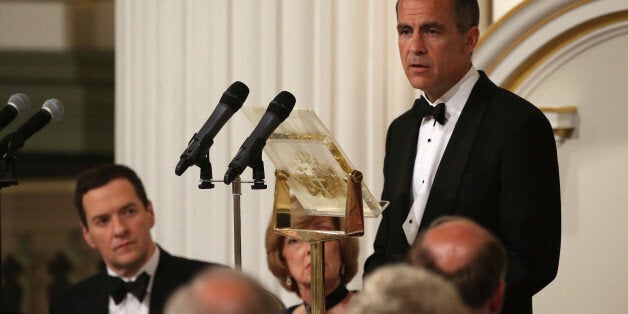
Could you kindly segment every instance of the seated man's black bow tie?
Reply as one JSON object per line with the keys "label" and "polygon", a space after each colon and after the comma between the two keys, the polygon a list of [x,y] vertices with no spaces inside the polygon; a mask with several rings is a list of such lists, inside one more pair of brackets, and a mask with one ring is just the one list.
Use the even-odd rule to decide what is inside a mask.
{"label": "seated man's black bow tie", "polygon": [[422,95],[420,98],[416,99],[414,105],[419,115],[419,119],[428,116],[433,116],[436,122],[442,125],[444,124],[446,119],[445,115],[446,111],[446,107],[445,103],[440,103],[434,107],[430,106],[425,98]]}
{"label": "seated man's black bow tie", "polygon": [[127,282],[118,277],[108,276],[107,280],[108,290],[110,295],[114,300],[115,303],[118,304],[126,297],[127,293],[132,293],[141,303],[146,295],[148,283],[151,276],[144,272],[137,277],[135,281]]}

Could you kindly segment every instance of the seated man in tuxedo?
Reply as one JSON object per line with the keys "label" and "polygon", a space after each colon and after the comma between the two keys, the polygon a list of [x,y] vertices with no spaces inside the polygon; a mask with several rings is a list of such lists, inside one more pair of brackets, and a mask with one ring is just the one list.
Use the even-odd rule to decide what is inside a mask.
{"label": "seated man in tuxedo", "polygon": [[461,296],[464,303],[476,314],[500,313],[504,299],[506,265],[507,261],[506,252],[502,244],[495,236],[472,220],[458,216],[443,216],[433,221],[428,228],[418,236],[408,254],[411,264],[427,268],[451,281],[456,287]]}
{"label": "seated man in tuxedo", "polygon": [[150,231],[155,222],[155,214],[151,203],[148,199],[141,181],[134,171],[125,166],[108,164],[89,169],[78,176],[75,191],[74,200],[80,219],[83,236],[88,245],[99,252],[106,266],[101,272],[72,286],[52,300],[49,313],[162,313],[165,300],[178,287],[185,283],[200,270],[214,264],[172,256],[154,243]]}

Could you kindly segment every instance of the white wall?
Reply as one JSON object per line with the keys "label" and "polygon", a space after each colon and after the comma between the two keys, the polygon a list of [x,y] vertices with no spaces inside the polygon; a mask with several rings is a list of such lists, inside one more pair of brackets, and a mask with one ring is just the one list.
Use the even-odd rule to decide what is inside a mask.
{"label": "white wall", "polygon": [[573,58],[541,83],[528,97],[534,104],[577,106],[579,120],[575,135],[558,146],[559,163],[561,176],[563,231],[560,265],[556,280],[534,297],[534,308],[540,313],[624,313],[628,305],[628,266],[628,252],[625,248],[628,238],[626,230],[628,195],[626,188],[628,184],[628,122],[628,90],[625,84],[628,62],[624,55],[628,44],[628,34],[598,45]]}
{"label": "white wall", "polygon": [[557,277],[552,283],[533,298],[535,313],[624,313],[628,303],[625,297],[628,293],[628,269],[625,265],[628,255],[624,249],[626,241],[625,222],[628,216],[624,211],[627,199],[625,191],[628,169],[624,162],[628,157],[628,141],[624,138],[628,127],[624,120],[628,115],[628,93],[624,84],[628,63],[625,54],[628,42],[628,2],[616,0],[580,1],[576,0],[528,1],[505,19],[476,51],[477,62],[492,70],[489,74],[496,82],[506,84],[521,95],[539,106],[576,106],[578,110],[575,134],[558,145],[559,164],[561,176],[562,222],[562,238],[561,259]]}

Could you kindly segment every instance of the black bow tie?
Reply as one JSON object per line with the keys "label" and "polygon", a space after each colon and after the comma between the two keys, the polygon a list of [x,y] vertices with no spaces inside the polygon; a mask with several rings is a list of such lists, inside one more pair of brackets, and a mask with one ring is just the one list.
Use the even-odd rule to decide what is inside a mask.
{"label": "black bow tie", "polygon": [[146,272],[143,272],[135,281],[127,282],[118,277],[108,276],[107,280],[108,290],[110,295],[114,300],[115,303],[118,304],[126,297],[127,293],[131,293],[141,302],[142,302],[146,294],[148,284],[150,277]]}
{"label": "black bow tie", "polygon": [[431,116],[435,119],[435,123],[437,122],[442,125],[444,124],[446,119],[445,115],[446,111],[446,107],[445,103],[440,103],[433,107],[429,105],[426,99],[422,95],[420,98],[416,99],[414,105],[419,115],[420,120],[421,119],[427,116]]}

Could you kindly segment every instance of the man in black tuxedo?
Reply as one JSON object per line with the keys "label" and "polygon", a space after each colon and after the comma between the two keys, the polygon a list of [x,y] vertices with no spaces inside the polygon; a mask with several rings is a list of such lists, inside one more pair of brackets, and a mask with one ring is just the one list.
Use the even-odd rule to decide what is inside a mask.
{"label": "man in black tuxedo", "polygon": [[52,300],[50,307],[50,313],[162,313],[165,301],[174,290],[185,283],[199,271],[211,265],[209,263],[172,256],[154,243],[150,231],[155,222],[155,214],[151,203],[147,198],[142,182],[132,169],[119,165],[103,165],[85,171],[78,176],[74,198],[75,205],[79,214],[83,237],[90,247],[98,250],[106,266],[101,272],[72,286]]}
{"label": "man in black tuxedo", "polygon": [[411,109],[393,121],[387,133],[382,200],[390,201],[389,208],[385,210],[374,243],[374,253],[365,262],[365,274],[384,264],[403,260],[417,233],[439,216],[455,214],[470,218],[495,234],[507,249],[508,265],[503,313],[532,313],[532,296],[553,280],[557,273],[560,245],[560,195],[556,147],[551,127],[541,111],[525,100],[491,82],[484,72],[476,70],[472,65],[471,56],[479,37],[478,23],[479,13],[477,0],[401,0],[397,3],[398,41],[402,64],[407,77],[413,87],[423,91]]}

